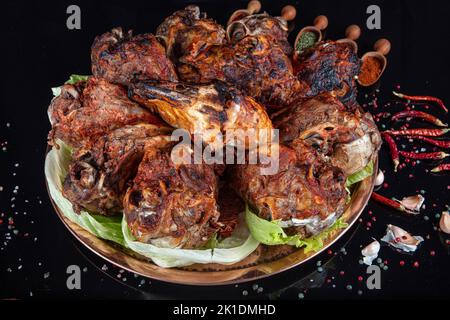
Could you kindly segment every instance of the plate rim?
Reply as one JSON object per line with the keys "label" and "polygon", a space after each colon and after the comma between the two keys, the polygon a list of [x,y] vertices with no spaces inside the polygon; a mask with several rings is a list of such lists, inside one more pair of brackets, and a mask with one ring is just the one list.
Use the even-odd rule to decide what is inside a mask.
{"label": "plate rim", "polygon": [[[45,180],[46,187],[49,198],[53,208],[59,218],[74,237],[94,254],[120,268],[147,278],[173,284],[193,286],[214,286],[239,284],[251,281],[259,280],[273,276],[297,267],[312,259],[330,247],[352,228],[366,207],[374,187],[375,179],[378,173],[378,153],[374,158],[374,167],[373,174],[360,182],[354,192],[358,194],[358,198],[353,196],[343,215],[348,216],[348,220],[344,221],[349,225],[344,229],[336,230],[332,236],[327,238],[324,242],[324,246],[318,251],[305,254],[302,247],[292,253],[278,259],[249,266],[230,270],[214,271],[194,271],[181,268],[163,268],[149,261],[145,261],[128,254],[122,249],[115,245],[111,242],[97,237],[70,220],[64,215],[54,201],[50,194],[47,178]],[[117,256],[115,259],[99,251],[99,245],[95,245],[91,242],[96,242],[114,251]],[[158,271],[146,272],[135,268],[127,262],[133,262],[150,266]],[[301,256],[303,253],[304,257],[287,265],[273,267],[282,260],[292,260],[292,255]],[[48,148],[46,155],[52,149]],[[364,186],[365,190],[361,190]],[[120,262],[117,258],[121,258]]]}

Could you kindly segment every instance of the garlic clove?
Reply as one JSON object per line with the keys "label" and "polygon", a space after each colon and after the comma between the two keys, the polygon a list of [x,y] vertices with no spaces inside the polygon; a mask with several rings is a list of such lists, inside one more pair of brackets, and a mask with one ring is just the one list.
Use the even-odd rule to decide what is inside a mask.
{"label": "garlic clove", "polygon": [[449,234],[450,234],[450,215],[448,211],[444,211],[441,216],[439,226],[442,232]]}
{"label": "garlic clove", "polygon": [[417,214],[419,213],[422,206],[425,200],[425,199],[422,195],[418,194],[413,196],[405,197],[400,201],[399,201],[407,211],[408,213]]}
{"label": "garlic clove", "polygon": [[372,242],[364,248],[362,249],[361,253],[363,256],[363,262],[367,265],[371,265],[373,260],[377,258],[378,257],[378,253],[380,249],[380,244],[377,240],[373,239],[375,240]]}
{"label": "garlic clove", "polygon": [[401,228],[394,225],[388,224],[386,234],[381,240],[387,243],[393,247],[401,250],[407,252],[414,252],[417,248],[420,243],[425,239],[419,236],[414,236],[409,233]]}
{"label": "garlic clove", "polygon": [[375,186],[381,186],[379,185],[383,184],[384,180],[384,173],[380,170],[379,170],[374,183]]}

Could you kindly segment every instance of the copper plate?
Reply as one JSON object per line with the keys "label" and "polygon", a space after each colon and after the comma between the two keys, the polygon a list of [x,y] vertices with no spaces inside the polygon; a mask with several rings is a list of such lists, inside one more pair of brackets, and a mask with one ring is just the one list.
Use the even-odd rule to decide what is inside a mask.
{"label": "copper plate", "polygon": [[374,174],[360,183],[356,186],[351,200],[343,216],[344,220],[350,225],[346,228],[334,231],[324,242],[324,246],[320,251],[305,253],[303,249],[296,249],[290,246],[269,246],[261,245],[243,261],[230,265],[208,264],[197,264],[182,268],[163,268],[154,264],[146,258],[129,251],[111,242],[99,239],[65,217],[50,197],[52,203],[59,217],[72,234],[84,245],[93,252],[116,266],[143,276],[167,282],[189,285],[217,285],[234,284],[259,279],[282,272],[302,264],[328,248],[349,230],[351,226],[355,223],[367,204],[373,189],[376,175],[378,171],[378,159],[374,167]]}

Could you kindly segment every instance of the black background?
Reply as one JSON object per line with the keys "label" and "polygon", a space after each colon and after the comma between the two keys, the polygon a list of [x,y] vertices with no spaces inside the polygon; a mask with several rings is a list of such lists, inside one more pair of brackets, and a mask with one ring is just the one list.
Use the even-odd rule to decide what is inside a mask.
{"label": "black background", "polygon": [[[50,88],[61,84],[72,74],[90,74],[90,46],[95,36],[117,26],[134,29],[136,33],[153,31],[164,18],[191,1],[72,1],[3,1],[0,6],[1,46],[0,142],[6,151],[0,150],[0,220],[0,298],[210,298],[297,298],[300,292],[305,299],[450,298],[449,246],[443,233],[435,229],[439,219],[434,215],[443,211],[449,202],[449,175],[433,175],[426,171],[437,163],[429,162],[407,167],[394,176],[386,147],[382,147],[380,167],[386,171],[387,188],[380,190],[382,194],[399,198],[422,191],[426,199],[426,209],[417,217],[406,216],[371,202],[362,215],[360,223],[332,248],[333,254],[324,253],[304,266],[264,280],[236,286],[202,288],[173,285],[136,277],[113,266],[92,255],[80,246],[57,218],[48,199],[43,172],[47,133],[50,128],[47,117],[47,107],[52,97]],[[362,35],[359,41],[360,53],[370,50],[375,40],[384,36],[392,41],[392,50],[388,57],[388,67],[379,86],[378,109],[370,108],[374,113],[382,111],[394,112],[402,110],[401,105],[381,106],[393,98],[390,92],[398,83],[405,92],[436,95],[450,102],[449,59],[450,7],[447,1],[329,1],[262,1],[264,10],[277,15],[285,4],[295,4],[298,11],[292,39],[300,28],[310,24],[317,14],[326,14],[330,21],[326,37],[332,39],[342,38],[347,25],[354,23],[362,25]],[[381,238],[389,222],[427,239],[414,255],[401,254],[383,245],[379,256],[388,262],[389,269],[382,272],[382,290],[369,290],[357,279],[360,275],[366,280],[365,267],[359,264],[361,246],[370,242],[372,237]],[[246,5],[246,1],[194,1],[211,17],[224,24],[233,11]],[[83,269],[82,289],[69,291],[66,287],[66,268],[74,263]],[[378,4],[381,8],[382,30],[368,30],[365,26],[367,5]],[[72,3],[81,7],[82,29],[70,31],[66,27],[66,9]],[[370,100],[371,91],[362,91],[359,96],[362,103]],[[448,123],[449,117],[431,106],[435,113]],[[316,262],[320,260],[325,271],[317,273]],[[402,140],[407,149],[412,149],[412,143]],[[420,262],[418,269],[412,266],[415,261]],[[8,220],[11,216],[15,224],[9,225]],[[262,292],[255,290],[257,285],[263,288]],[[398,263],[402,260],[406,263],[402,268]],[[373,226],[366,230],[368,220]],[[417,128],[425,125],[413,123]],[[339,250],[345,246],[346,254]],[[18,186],[17,194],[12,192]]]}

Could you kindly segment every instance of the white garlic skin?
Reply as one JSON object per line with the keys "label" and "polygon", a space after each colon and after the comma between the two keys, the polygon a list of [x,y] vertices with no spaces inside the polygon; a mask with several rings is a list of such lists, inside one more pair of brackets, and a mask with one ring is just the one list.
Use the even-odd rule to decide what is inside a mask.
{"label": "white garlic skin", "polygon": [[442,214],[440,220],[439,226],[442,232],[449,234],[450,234],[450,216],[449,212],[445,211],[447,212],[442,212]]}
{"label": "white garlic skin", "polygon": [[379,170],[374,183],[375,186],[381,186],[379,185],[383,184],[384,180],[384,172],[383,174],[382,170]]}

